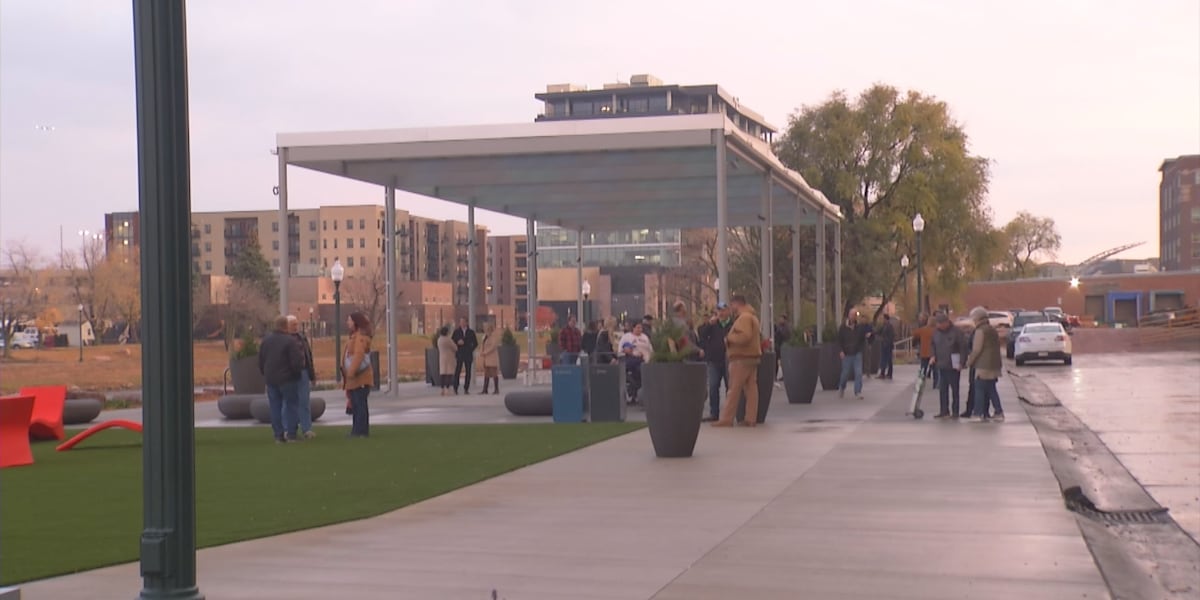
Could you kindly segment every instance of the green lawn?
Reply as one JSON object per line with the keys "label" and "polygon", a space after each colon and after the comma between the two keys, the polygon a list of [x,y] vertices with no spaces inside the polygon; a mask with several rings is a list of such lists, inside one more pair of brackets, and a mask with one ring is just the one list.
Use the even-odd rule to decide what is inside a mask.
{"label": "green lawn", "polygon": [[[345,440],[346,428],[321,428],[317,440],[296,444],[274,445],[266,428],[197,429],[197,513],[199,546],[206,547],[377,515],[640,428],[641,424],[517,424],[509,425],[446,425],[373,427],[370,440]],[[135,433],[108,430],[69,452],[56,453],[52,443],[35,444],[35,465],[0,470],[0,583],[9,584],[136,560],[142,524],[141,438]]]}

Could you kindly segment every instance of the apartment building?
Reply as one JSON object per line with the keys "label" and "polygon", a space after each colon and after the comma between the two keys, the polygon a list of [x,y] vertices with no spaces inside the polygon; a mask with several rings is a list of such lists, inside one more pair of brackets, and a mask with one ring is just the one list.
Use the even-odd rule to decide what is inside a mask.
{"label": "apartment building", "polygon": [[1188,155],[1165,160],[1159,169],[1162,175],[1159,192],[1160,256],[1160,270],[1165,271],[1200,271],[1200,155]]}
{"label": "apartment building", "polygon": [[495,236],[487,238],[486,267],[486,291],[488,304],[512,306],[518,315],[524,315],[528,310],[528,282],[529,276],[528,267],[527,240],[525,235],[512,235],[510,236]]}

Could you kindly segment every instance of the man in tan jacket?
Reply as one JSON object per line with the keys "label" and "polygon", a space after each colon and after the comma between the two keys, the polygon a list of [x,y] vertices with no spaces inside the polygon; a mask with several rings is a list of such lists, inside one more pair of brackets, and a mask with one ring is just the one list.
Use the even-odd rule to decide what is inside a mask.
{"label": "man in tan jacket", "polygon": [[757,424],[758,390],[757,376],[759,363],[762,355],[762,343],[760,323],[752,307],[748,306],[744,295],[736,294],[731,297],[730,305],[735,315],[735,319],[725,339],[729,373],[729,385],[726,402],[719,419],[711,425],[718,427],[732,426],[740,398],[745,394],[746,402],[743,426],[753,427]]}
{"label": "man in tan jacket", "polygon": [[997,389],[997,383],[1001,373],[1002,365],[998,332],[990,325],[987,310],[981,307],[977,307],[971,310],[970,315],[976,324],[976,328],[971,351],[965,363],[976,370],[976,387],[973,402],[974,416],[972,420],[976,422],[984,422],[990,420],[985,417],[990,401],[993,411],[991,422],[1004,422],[1004,415]]}

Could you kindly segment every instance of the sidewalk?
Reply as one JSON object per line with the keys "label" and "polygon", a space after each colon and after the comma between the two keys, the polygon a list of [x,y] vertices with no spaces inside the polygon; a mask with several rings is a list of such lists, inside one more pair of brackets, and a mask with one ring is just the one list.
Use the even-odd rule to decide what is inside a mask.
{"label": "sidewalk", "polygon": [[[757,429],[704,429],[691,459],[655,459],[645,429],[375,518],[200,551],[199,589],[212,600],[263,598],[462,599],[530,599],[921,598],[1105,598],[1109,595],[1071,514],[1066,509],[1035,432],[1007,383],[1001,386],[1009,421],[998,425],[914,420],[903,416],[916,368],[902,367],[895,382],[870,382],[863,401],[839,400],[834,392],[820,392],[814,405],[790,405],[777,389],[766,425]],[[23,585],[25,600],[134,597],[141,586],[136,563]]]}

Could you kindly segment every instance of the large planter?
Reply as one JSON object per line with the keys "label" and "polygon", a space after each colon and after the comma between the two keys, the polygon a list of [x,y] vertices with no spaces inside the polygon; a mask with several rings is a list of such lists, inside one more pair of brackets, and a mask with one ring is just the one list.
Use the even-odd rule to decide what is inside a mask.
{"label": "large planter", "polygon": [[646,405],[646,419],[656,456],[667,458],[692,456],[699,431],[706,395],[706,365],[702,363],[659,363],[651,362],[642,365],[642,386],[641,395]]}
{"label": "large planter", "polygon": [[265,380],[259,369],[257,355],[235,359],[231,359],[229,366],[231,383],[235,394],[264,394],[266,390]]}
{"label": "large planter", "polygon": [[64,401],[63,412],[63,425],[72,425],[89,423],[96,419],[100,414],[103,408],[103,403],[100,399],[94,398],[83,398],[73,399],[69,398]]}
{"label": "large planter", "polygon": [[814,347],[786,345],[782,349],[781,365],[783,373],[785,390],[790,404],[808,404],[812,402],[818,380],[820,360],[820,348]]}
{"label": "large planter", "polygon": [[819,379],[822,389],[827,391],[838,389],[841,370],[840,346],[835,342],[824,342],[819,349]]}
{"label": "large planter", "polygon": [[425,377],[427,383],[436,387],[440,384],[439,350],[435,347],[425,348]]}
{"label": "large planter", "polygon": [[498,348],[499,368],[502,378],[506,380],[513,380],[517,378],[520,355],[520,348],[516,345],[512,345],[500,344]]}
{"label": "large planter", "polygon": [[[763,353],[758,366],[757,373],[758,404],[757,409],[756,423],[761,424],[765,422],[774,388],[775,370],[775,355],[771,350]],[[745,397],[738,399],[737,421],[744,421],[745,413]]]}

